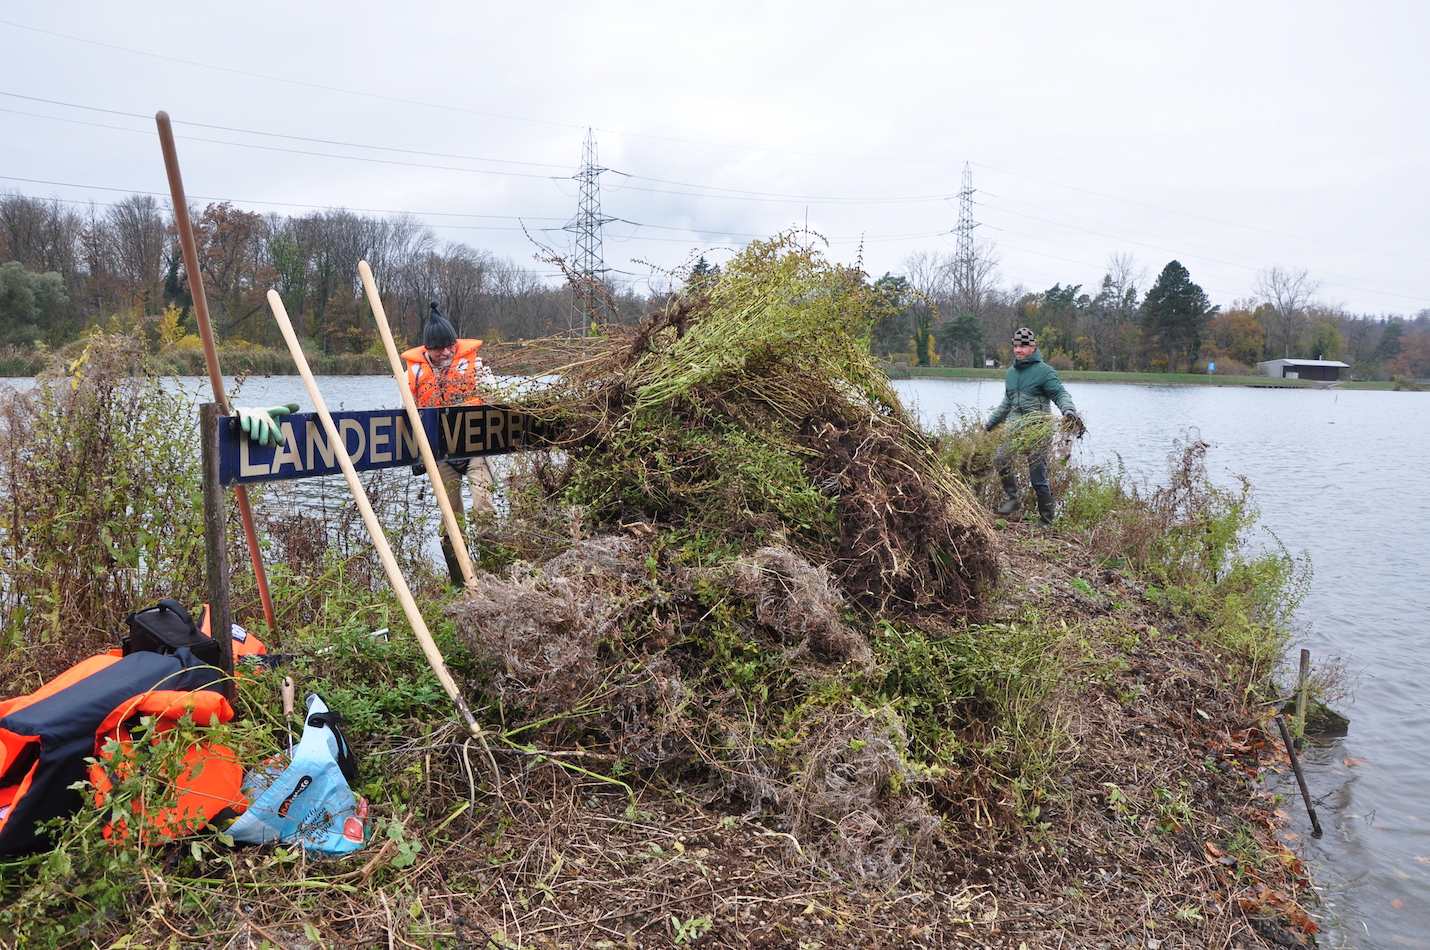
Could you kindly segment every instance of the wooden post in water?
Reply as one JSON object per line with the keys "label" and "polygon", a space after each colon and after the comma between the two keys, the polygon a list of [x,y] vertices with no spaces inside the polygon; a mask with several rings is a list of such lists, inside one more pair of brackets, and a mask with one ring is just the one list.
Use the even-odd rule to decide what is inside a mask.
{"label": "wooden post in water", "polygon": [[1300,652],[1299,670],[1296,707],[1296,718],[1299,732],[1296,743],[1297,750],[1302,748],[1306,727],[1307,699],[1310,659],[1310,650],[1303,648]]}
{"label": "wooden post in water", "polygon": [[205,534],[205,567],[210,629],[220,648],[220,665],[229,678],[224,685],[224,693],[231,701],[235,697],[231,626],[230,579],[227,551],[227,518],[224,491],[220,478],[219,426],[225,422],[227,414],[222,412],[218,403],[210,402],[200,406],[200,433],[202,452],[204,530]]}

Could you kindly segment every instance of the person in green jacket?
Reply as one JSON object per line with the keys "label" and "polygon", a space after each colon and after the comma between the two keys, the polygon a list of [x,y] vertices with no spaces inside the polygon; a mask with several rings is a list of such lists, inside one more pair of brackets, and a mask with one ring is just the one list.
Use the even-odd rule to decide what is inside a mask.
{"label": "person in green jacket", "polygon": [[[1046,363],[1036,345],[1035,334],[1024,326],[1015,332],[1012,339],[1015,362],[1008,370],[1005,378],[1006,392],[1003,400],[992,412],[985,427],[989,432],[1007,419],[1013,432],[1021,425],[1049,416],[1049,402],[1055,403],[1064,416],[1077,417],[1072,399],[1063,386],[1056,371]],[[1030,447],[1021,447],[1027,452],[1029,477],[1037,498],[1040,525],[1051,525],[1055,517],[1055,504],[1047,478],[1047,445],[1045,441]],[[1019,485],[1012,468],[1020,450],[1011,438],[1004,441],[995,454],[994,463],[1000,475],[1006,501],[995,512],[1001,516],[1011,515],[1020,505]]]}

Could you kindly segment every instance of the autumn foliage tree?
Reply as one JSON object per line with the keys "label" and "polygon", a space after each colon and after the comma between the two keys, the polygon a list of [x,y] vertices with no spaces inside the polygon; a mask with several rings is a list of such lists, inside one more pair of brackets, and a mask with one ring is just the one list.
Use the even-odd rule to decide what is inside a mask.
{"label": "autumn foliage tree", "polygon": [[1203,334],[1202,357],[1209,361],[1224,364],[1232,361],[1250,367],[1262,359],[1268,333],[1261,317],[1267,309],[1266,305],[1256,306],[1254,301],[1237,300],[1230,309],[1218,313],[1210,319]]}

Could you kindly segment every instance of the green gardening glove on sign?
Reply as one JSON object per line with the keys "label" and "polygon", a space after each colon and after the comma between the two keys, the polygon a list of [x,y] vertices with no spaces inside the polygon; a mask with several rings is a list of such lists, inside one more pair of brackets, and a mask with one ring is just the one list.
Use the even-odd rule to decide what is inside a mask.
{"label": "green gardening glove on sign", "polygon": [[272,447],[284,444],[285,439],[278,422],[283,416],[298,411],[299,407],[295,402],[283,405],[266,408],[235,408],[235,414],[239,423],[240,430],[252,441],[264,447]]}

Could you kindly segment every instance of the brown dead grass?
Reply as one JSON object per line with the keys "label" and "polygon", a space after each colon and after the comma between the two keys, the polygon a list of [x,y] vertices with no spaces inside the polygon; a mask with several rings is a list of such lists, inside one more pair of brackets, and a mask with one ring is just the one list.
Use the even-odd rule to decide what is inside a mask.
{"label": "brown dead grass", "polygon": [[[1240,705],[1222,681],[1223,665],[1184,621],[1143,598],[1125,576],[1104,569],[1079,539],[1017,527],[1003,534],[1004,577],[991,616],[1017,616],[1030,604],[1094,630],[1078,662],[1105,674],[1060,704],[1074,742],[1059,765],[1060,791],[1047,797],[1035,822],[1022,822],[997,800],[982,804],[987,823],[943,821],[938,809],[981,790],[955,776],[906,776],[889,722],[877,715],[832,716],[800,743],[797,778],[783,784],[758,757],[719,762],[730,794],[712,797],[708,780],[648,780],[677,750],[629,696],[660,693],[643,711],[680,702],[676,664],[641,684],[620,684],[622,700],[608,709],[609,744],[555,730],[533,732],[531,747],[494,747],[490,760],[453,725],[369,752],[371,766],[414,779],[409,826],[427,847],[409,870],[385,866],[391,847],[306,871],[311,885],[342,880],[357,892],[327,891],[322,918],[295,918],[291,898],[269,891],[198,914],[159,902],[156,925],[217,948],[268,939],[277,946],[308,947],[300,922],[315,919],[325,945],[359,947],[669,947],[682,937],[697,947],[1086,947],[1230,948],[1304,945],[1307,917],[1297,901],[1307,886],[1300,867],[1270,836],[1274,816],[1256,784],[1257,769],[1274,755],[1261,709]],[[512,696],[554,714],[577,689],[588,689],[600,666],[585,623],[648,582],[639,569],[646,542],[634,534],[585,541],[566,562],[510,579],[484,578],[492,602],[464,601],[457,609],[514,663],[506,689],[537,684]],[[824,581],[782,551],[765,551],[737,568],[734,581],[765,609],[764,621],[786,631],[786,648],[817,654],[821,637],[836,644],[824,659],[849,658],[836,622],[818,609]],[[713,721],[738,696],[715,696],[704,711]],[[813,597],[808,618],[790,610],[791,595]],[[1189,807],[1178,813],[1158,792],[1175,792]],[[618,751],[631,768],[612,772]]]}

